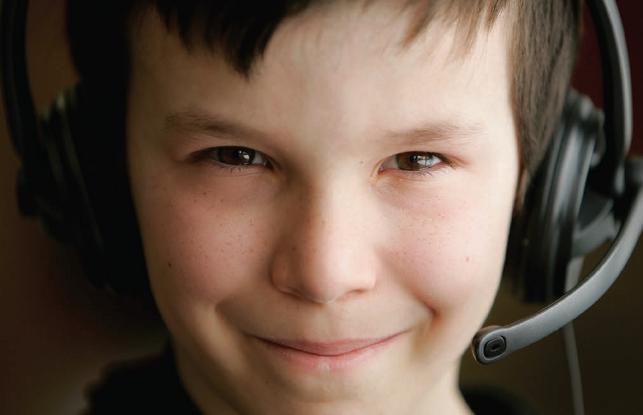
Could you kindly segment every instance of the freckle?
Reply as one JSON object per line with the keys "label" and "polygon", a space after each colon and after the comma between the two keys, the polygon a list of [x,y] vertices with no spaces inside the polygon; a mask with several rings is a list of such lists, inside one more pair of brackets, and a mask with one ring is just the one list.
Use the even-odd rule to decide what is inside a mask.
{"label": "freckle", "polygon": [[201,195],[206,196],[207,194],[207,192],[203,192],[203,194]]}
{"label": "freckle", "polygon": [[470,257],[468,256],[466,256],[465,260],[467,261],[465,262],[470,262]]}
{"label": "freckle", "polygon": [[172,263],[170,262],[167,263],[168,268],[172,268]]}

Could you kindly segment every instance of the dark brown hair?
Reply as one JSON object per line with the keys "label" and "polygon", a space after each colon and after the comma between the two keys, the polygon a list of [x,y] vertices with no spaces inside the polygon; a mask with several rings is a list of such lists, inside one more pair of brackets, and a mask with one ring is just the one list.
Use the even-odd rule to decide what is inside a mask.
{"label": "dark brown hair", "polygon": [[[67,26],[72,57],[82,80],[112,85],[105,90],[126,90],[129,76],[129,33],[135,17],[152,9],[156,10],[165,22],[167,30],[178,33],[187,49],[199,43],[210,47],[214,53],[221,52],[228,63],[239,73],[247,77],[265,50],[275,30],[285,19],[296,15],[309,7],[338,0],[276,0],[270,1],[224,0],[214,1],[192,0],[143,0],[133,1],[115,0],[99,3],[82,0],[69,0]],[[575,60],[580,32],[580,2],[575,0],[400,0],[401,8],[414,7],[414,19],[408,30],[407,43],[411,43],[438,15],[458,25],[459,32],[468,44],[482,21],[489,29],[500,12],[510,11],[513,21],[513,38],[510,50],[513,70],[512,91],[523,173],[528,181],[542,158],[552,133],[557,124]],[[365,7],[377,0],[363,0]]]}

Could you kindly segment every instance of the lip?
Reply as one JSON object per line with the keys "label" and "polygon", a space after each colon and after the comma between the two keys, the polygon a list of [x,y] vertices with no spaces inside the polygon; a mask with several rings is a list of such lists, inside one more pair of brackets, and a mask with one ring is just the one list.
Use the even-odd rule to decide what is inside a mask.
{"label": "lip", "polygon": [[313,342],[302,340],[260,339],[262,340],[280,346],[315,355],[332,357],[354,352],[364,348],[371,347],[388,340],[395,336],[395,335],[378,338],[358,339],[349,339],[330,342]]}
{"label": "lip", "polygon": [[281,360],[300,368],[318,370],[336,370],[353,368],[365,362],[399,338],[402,332],[391,335],[375,338],[353,339],[345,339],[326,342],[318,342],[295,339],[278,339],[255,337],[261,345],[264,350],[268,351],[271,357],[277,357]]}

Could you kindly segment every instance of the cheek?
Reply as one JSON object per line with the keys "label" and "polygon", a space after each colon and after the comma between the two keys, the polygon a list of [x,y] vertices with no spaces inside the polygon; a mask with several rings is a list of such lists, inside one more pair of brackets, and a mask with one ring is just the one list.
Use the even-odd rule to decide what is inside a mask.
{"label": "cheek", "polygon": [[422,208],[406,210],[407,215],[395,237],[394,253],[389,255],[396,260],[396,272],[407,289],[438,316],[465,312],[464,309],[475,310],[479,313],[490,306],[501,276],[511,211],[511,194],[503,197],[497,195],[489,196],[468,186],[466,191],[442,192],[440,197],[434,197]]}
{"label": "cheek", "polygon": [[[137,204],[139,210],[143,212],[141,225],[150,277],[157,301],[192,310],[216,307],[221,301],[232,298],[243,289],[251,289],[262,281],[258,278],[264,270],[270,245],[268,229],[262,229],[260,224],[271,223],[265,212],[239,209],[238,205],[215,195],[189,194],[179,186],[170,185],[162,188],[148,187]],[[156,183],[173,183],[170,179],[166,181],[157,178]]]}

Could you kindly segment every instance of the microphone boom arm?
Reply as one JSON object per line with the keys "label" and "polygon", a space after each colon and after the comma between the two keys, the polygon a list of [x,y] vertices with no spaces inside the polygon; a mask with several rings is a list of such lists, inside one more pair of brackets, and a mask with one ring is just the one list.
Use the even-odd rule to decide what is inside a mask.
{"label": "microphone boom arm", "polygon": [[627,217],[621,226],[614,242],[601,262],[587,278],[575,288],[534,315],[520,320],[507,326],[489,326],[479,330],[472,342],[472,352],[478,363],[487,364],[500,360],[515,351],[536,342],[557,330],[576,318],[597,301],[609,288],[619,276],[626,264],[639,238],[643,225],[643,159],[637,160],[629,160],[627,171],[634,188],[634,196]]}

